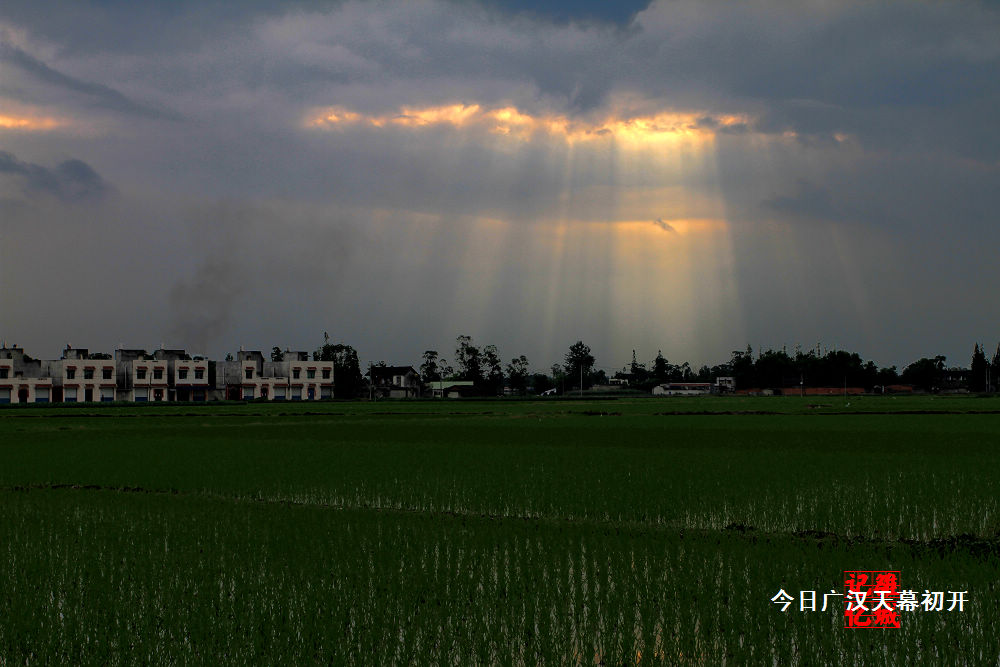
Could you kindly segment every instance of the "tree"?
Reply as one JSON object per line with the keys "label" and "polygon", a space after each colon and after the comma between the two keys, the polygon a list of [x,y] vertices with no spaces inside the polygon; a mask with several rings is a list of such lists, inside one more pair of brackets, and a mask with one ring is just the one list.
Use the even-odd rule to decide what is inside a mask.
{"label": "tree", "polygon": [[940,355],[932,359],[922,358],[914,362],[905,368],[901,376],[902,381],[926,391],[936,391],[941,388],[945,357]]}
{"label": "tree", "polygon": [[784,350],[776,351],[770,349],[759,354],[754,364],[754,375],[762,388],[780,388],[791,384],[798,385],[800,376],[793,361]]}
{"label": "tree", "polygon": [[502,363],[495,345],[486,345],[481,351],[482,366],[485,377],[483,387],[487,395],[497,395],[502,392],[504,376],[503,374]]}
{"label": "tree", "polygon": [[983,349],[976,342],[970,367],[969,390],[975,392],[981,392],[986,391],[987,383],[988,364]]}
{"label": "tree", "polygon": [[733,351],[729,365],[732,370],[732,376],[737,387],[746,389],[751,388],[756,388],[760,386],[754,364],[752,347],[748,345],[745,351]]}
{"label": "tree", "polygon": [[557,388],[557,393],[561,394],[565,393],[565,385],[566,375],[561,365],[557,364],[553,364],[551,368],[551,378],[553,383],[553,387]]}
{"label": "tree", "polygon": [[531,389],[534,394],[539,394],[552,388],[555,386],[549,376],[544,373],[536,373],[531,376]]}
{"label": "tree", "polygon": [[232,353],[227,353],[225,359],[225,361],[234,361],[234,357],[233,357]]}
{"label": "tree", "polygon": [[314,360],[334,362],[333,378],[334,382],[334,397],[339,398],[355,398],[364,390],[364,380],[360,368],[357,352],[352,346],[345,344],[330,344],[329,339],[326,335],[324,345],[313,353]]}
{"label": "tree", "polygon": [[645,384],[648,378],[648,373],[644,364],[638,363],[636,352],[633,348],[632,355],[632,360],[629,369],[630,376],[630,381],[633,386],[639,387]]}
{"label": "tree", "polygon": [[881,389],[881,393],[885,393],[885,387],[888,385],[898,384],[899,380],[899,374],[895,366],[891,366],[887,368],[880,368],[875,377],[874,387]]}
{"label": "tree", "polygon": [[583,382],[583,386],[579,387],[582,391],[587,386],[589,379],[589,375],[593,367],[595,360],[591,353],[590,348],[581,341],[578,341],[570,346],[569,350],[564,359],[564,368],[570,382]]}
{"label": "tree", "polygon": [[422,380],[426,383],[440,381],[442,378],[438,361],[438,352],[434,350],[428,350],[423,353],[423,362],[420,367],[420,372]]}
{"label": "tree", "polygon": [[525,355],[521,355],[520,357],[512,359],[507,366],[507,375],[510,387],[516,393],[523,396],[527,390],[529,374],[529,368],[528,361]]}
{"label": "tree", "polygon": [[989,369],[989,384],[988,391],[993,391],[993,388],[997,386],[998,380],[1000,380],[1000,345],[999,343],[991,360],[991,363]]}
{"label": "tree", "polygon": [[456,350],[456,361],[458,368],[459,379],[474,382],[476,386],[481,385],[483,378],[481,354],[479,348],[472,344],[472,337],[465,335],[459,335],[456,340],[458,346]]}
{"label": "tree", "polygon": [[271,349],[270,357],[272,362],[280,362],[284,360],[284,354],[279,347],[276,346]]}
{"label": "tree", "polygon": [[665,381],[669,378],[670,372],[670,365],[666,358],[662,356],[662,351],[658,350],[658,354],[653,363],[652,375],[654,379],[661,382]]}

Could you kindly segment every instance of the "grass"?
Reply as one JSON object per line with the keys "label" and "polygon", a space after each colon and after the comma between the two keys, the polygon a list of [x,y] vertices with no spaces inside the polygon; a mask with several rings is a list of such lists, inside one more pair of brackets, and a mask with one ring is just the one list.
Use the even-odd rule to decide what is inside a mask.
{"label": "grass", "polygon": [[[997,601],[1000,476],[1000,403],[979,398],[811,398],[421,402],[57,408],[0,410],[0,614],[0,664],[122,662],[539,664],[654,663],[675,664],[964,662],[993,665],[1000,654]],[[769,600],[778,591],[841,589],[844,569],[900,569],[904,588],[969,591],[965,612],[910,613],[899,631],[844,631],[838,612],[781,612]]]}

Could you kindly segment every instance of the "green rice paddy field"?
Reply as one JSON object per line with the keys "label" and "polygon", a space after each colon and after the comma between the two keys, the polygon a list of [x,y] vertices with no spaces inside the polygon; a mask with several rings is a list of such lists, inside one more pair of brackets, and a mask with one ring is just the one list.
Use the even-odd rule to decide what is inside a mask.
{"label": "green rice paddy field", "polygon": [[[286,404],[131,407],[9,407],[0,411],[0,665],[60,663],[399,664],[1000,664],[1000,399],[813,397]],[[968,592],[964,611],[904,612],[900,629],[844,630],[841,597],[826,612],[783,611],[769,599],[779,590],[843,591],[843,570],[900,570],[902,588]]]}

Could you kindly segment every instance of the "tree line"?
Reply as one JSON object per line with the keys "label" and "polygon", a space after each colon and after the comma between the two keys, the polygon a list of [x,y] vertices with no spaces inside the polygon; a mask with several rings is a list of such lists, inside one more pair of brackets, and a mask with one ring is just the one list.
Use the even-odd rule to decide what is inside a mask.
{"label": "tree line", "polygon": [[[969,369],[948,367],[944,355],[920,358],[899,371],[895,366],[881,367],[855,353],[843,350],[797,349],[791,354],[784,349],[753,350],[748,344],[745,350],[734,350],[727,362],[693,369],[688,362],[673,364],[660,351],[648,363],[639,361],[635,349],[630,364],[615,371],[598,368],[590,347],[579,340],[568,348],[561,363],[555,363],[545,372],[533,370],[527,357],[522,354],[505,362],[494,344],[479,345],[468,334],[456,337],[452,364],[436,350],[425,350],[418,371],[424,384],[448,380],[471,382],[476,393],[483,396],[539,394],[551,390],[562,393],[608,384],[612,380],[636,390],[647,391],[660,384],[675,382],[712,382],[719,377],[733,377],[737,389],[808,387],[860,387],[867,391],[885,391],[895,385],[909,385],[919,390],[932,392],[948,388],[960,379],[970,392],[994,391],[1000,378],[1000,344],[989,360],[982,345],[976,342]],[[324,343],[313,352],[313,360],[334,361],[335,391],[336,398],[352,398],[368,393],[368,373],[361,368],[356,348],[346,343],[332,343],[324,332]],[[271,355],[273,362],[282,360],[281,348],[273,347]]]}

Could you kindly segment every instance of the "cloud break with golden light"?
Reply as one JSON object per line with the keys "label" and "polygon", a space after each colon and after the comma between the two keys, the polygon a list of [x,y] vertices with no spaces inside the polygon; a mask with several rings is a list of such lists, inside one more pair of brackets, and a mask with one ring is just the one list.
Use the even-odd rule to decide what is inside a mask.
{"label": "cloud break with golden light", "polygon": [[332,107],[311,112],[304,124],[308,128],[331,129],[365,126],[377,128],[399,127],[412,129],[438,127],[458,129],[481,129],[500,136],[523,140],[544,136],[560,138],[570,143],[611,139],[627,142],[695,142],[712,138],[720,129],[744,127],[750,122],[747,116],[737,114],[721,115],[691,112],[666,111],[650,115],[628,116],[610,115],[596,122],[571,118],[561,114],[532,114],[511,106],[489,108],[474,103],[419,107],[403,106],[395,114],[367,114],[340,107]]}
{"label": "cloud break with golden light", "polygon": [[52,130],[64,124],[54,118],[23,116],[19,116],[0,114],[0,129],[27,131],[31,132]]}

